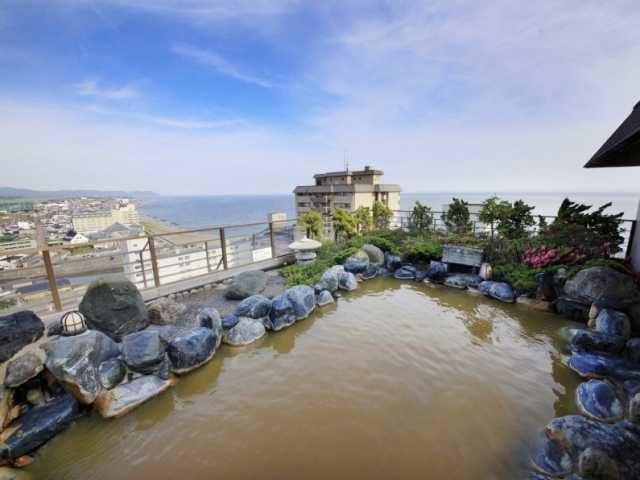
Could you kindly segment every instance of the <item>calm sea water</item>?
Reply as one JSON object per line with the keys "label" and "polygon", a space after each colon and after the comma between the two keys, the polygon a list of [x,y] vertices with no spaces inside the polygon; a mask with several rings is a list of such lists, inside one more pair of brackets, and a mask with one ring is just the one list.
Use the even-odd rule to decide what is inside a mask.
{"label": "calm sea water", "polygon": [[[249,196],[163,196],[147,200],[141,205],[140,210],[143,214],[181,227],[188,228],[228,224],[240,224],[265,221],[270,212],[285,212],[289,218],[295,218],[294,195],[288,195]],[[510,194],[497,194],[501,198],[512,201],[522,199],[529,204],[535,206],[534,214],[545,215],[555,215],[562,200],[568,195],[571,200],[595,206],[599,206],[610,201],[614,204],[609,212],[624,212],[624,218],[635,219],[639,196],[631,194],[599,193],[558,194],[554,193],[532,193]],[[471,203],[479,203],[493,194],[489,193],[402,193],[401,198],[401,209],[408,210],[418,201],[429,206],[435,211],[441,211],[443,206],[449,203],[452,197],[462,198]]]}

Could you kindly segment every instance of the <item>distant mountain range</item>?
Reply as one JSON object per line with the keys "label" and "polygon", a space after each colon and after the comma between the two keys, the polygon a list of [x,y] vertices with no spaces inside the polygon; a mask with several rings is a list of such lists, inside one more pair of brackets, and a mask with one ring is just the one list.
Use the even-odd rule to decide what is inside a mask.
{"label": "distant mountain range", "polygon": [[81,197],[132,197],[139,198],[157,196],[157,193],[150,191],[121,191],[81,190],[57,190],[53,191],[35,190],[23,188],[3,187],[0,186],[0,197],[10,197],[14,198],[18,197],[27,198],[58,198]]}

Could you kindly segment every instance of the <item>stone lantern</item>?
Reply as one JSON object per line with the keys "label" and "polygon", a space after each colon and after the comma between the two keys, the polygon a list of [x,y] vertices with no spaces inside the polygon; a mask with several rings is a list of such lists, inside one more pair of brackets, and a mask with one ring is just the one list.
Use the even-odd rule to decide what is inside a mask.
{"label": "stone lantern", "polygon": [[294,251],[296,259],[296,263],[300,264],[310,263],[316,260],[316,251],[321,247],[321,243],[318,241],[310,239],[305,236],[305,237],[290,244],[288,247]]}

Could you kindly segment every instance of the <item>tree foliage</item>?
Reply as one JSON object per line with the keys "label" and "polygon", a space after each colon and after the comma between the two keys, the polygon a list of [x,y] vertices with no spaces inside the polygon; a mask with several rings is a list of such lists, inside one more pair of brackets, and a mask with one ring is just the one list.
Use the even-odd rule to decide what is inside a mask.
{"label": "tree foliage", "polygon": [[370,231],[373,226],[373,222],[371,210],[369,207],[362,206],[355,210],[353,215],[355,220],[357,233],[365,233]]}
{"label": "tree foliage", "polygon": [[499,210],[498,225],[497,229],[499,234],[504,237],[510,239],[516,239],[526,237],[529,231],[529,228],[535,224],[534,216],[531,213],[534,208],[520,199],[512,203],[508,202],[500,202],[498,209]]}
{"label": "tree foliage", "polygon": [[422,204],[417,200],[409,217],[409,231],[414,234],[423,235],[431,230],[433,225],[433,215],[430,207]]}
{"label": "tree foliage", "polygon": [[355,234],[356,230],[356,222],[354,216],[348,211],[344,209],[338,208],[334,211],[333,220],[334,238],[336,242],[340,239],[349,238]]}
{"label": "tree foliage", "polygon": [[322,216],[320,213],[314,210],[310,210],[301,215],[299,219],[299,223],[306,231],[306,235],[308,238],[319,237],[323,227],[324,223]]}
{"label": "tree foliage", "polygon": [[373,204],[372,214],[374,227],[377,230],[384,230],[389,228],[391,220],[393,213],[389,207],[378,201]]}
{"label": "tree foliage", "polygon": [[472,223],[470,220],[470,213],[468,207],[468,202],[454,197],[448,207],[448,210],[442,214],[442,219],[449,230],[458,234],[468,233],[472,228]]}

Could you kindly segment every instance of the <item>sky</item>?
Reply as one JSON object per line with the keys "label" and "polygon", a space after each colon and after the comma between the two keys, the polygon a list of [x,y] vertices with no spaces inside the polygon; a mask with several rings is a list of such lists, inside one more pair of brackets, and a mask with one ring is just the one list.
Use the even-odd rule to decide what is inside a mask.
{"label": "sky", "polygon": [[353,170],[369,164],[385,171],[385,182],[400,184],[404,191],[579,192],[639,192],[640,168],[586,170],[582,167],[640,99],[640,8],[635,0],[440,1],[316,0],[4,0],[0,2],[0,186],[46,189],[88,188],[156,191],[163,194],[202,195],[290,193],[296,185],[312,183],[313,173],[343,169],[345,158]]}

